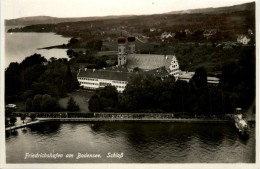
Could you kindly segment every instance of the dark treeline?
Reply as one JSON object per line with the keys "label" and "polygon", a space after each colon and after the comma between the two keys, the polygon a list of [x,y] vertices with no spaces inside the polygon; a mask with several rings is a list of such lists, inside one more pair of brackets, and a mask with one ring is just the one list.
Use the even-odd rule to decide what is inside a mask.
{"label": "dark treeline", "polygon": [[175,81],[174,77],[169,77],[162,80],[160,78],[145,74],[139,74],[134,76],[128,84],[123,94],[118,94],[115,87],[111,86],[106,87],[97,92],[90,100],[89,105],[89,109],[94,112],[104,111],[125,112],[180,112],[202,114],[222,114],[222,103],[221,105],[222,97],[221,90],[215,87],[211,87],[207,86],[207,83],[206,76],[203,78],[196,78],[196,76],[203,76],[203,74],[200,74],[202,69],[205,73],[205,69],[201,68],[191,81],[190,83],[183,81]]}
{"label": "dark treeline", "polygon": [[239,61],[229,64],[223,66],[223,71],[219,86],[211,86],[207,84],[207,73],[205,69],[201,67],[196,69],[195,74],[192,78],[189,83],[179,80],[177,81],[172,77],[162,79],[148,74],[138,74],[134,75],[127,85],[126,88],[122,94],[118,94],[115,87],[109,86],[96,92],[96,93],[90,100],[89,105],[89,109],[94,112],[104,111],[127,112],[183,112],[197,114],[221,114],[233,112],[236,107],[240,107],[246,109],[251,105],[255,98],[255,52],[253,48],[251,49],[245,49],[240,55]]}
{"label": "dark treeline", "polygon": [[27,111],[48,111],[46,110],[54,111],[58,110],[57,102],[56,98],[64,96],[78,87],[78,83],[76,77],[76,72],[72,72],[69,63],[64,59],[51,59],[47,65],[47,60],[39,54],[35,54],[26,58],[20,63],[11,63],[5,71],[5,95],[6,103],[14,102],[19,101],[24,101],[25,105]]}
{"label": "dark treeline", "polygon": [[[114,64],[109,64],[105,61],[107,61],[111,59],[111,57],[105,55],[101,56],[94,56],[93,52],[91,52],[87,50],[84,53],[83,51],[77,52],[73,51],[75,50],[70,49],[68,50],[67,51],[67,55],[71,58],[69,61],[69,62],[73,67],[76,70],[80,68],[81,67],[77,67],[78,64],[81,64],[85,66],[85,68],[92,69],[101,69],[110,66],[114,66],[118,63],[117,62]],[[115,61],[116,60],[116,56],[115,55],[112,59]]]}
{"label": "dark treeline", "polygon": [[235,63],[240,59],[242,51],[250,50],[254,50],[254,46],[248,47],[250,46],[233,46],[227,49],[223,48],[226,45],[223,45],[216,47],[217,43],[200,43],[202,44],[196,43],[162,43],[158,45],[144,47],[141,49],[141,53],[162,54],[169,54],[176,55],[181,70],[194,71],[198,68],[203,66],[208,72],[220,72],[223,70],[223,66],[228,63]]}

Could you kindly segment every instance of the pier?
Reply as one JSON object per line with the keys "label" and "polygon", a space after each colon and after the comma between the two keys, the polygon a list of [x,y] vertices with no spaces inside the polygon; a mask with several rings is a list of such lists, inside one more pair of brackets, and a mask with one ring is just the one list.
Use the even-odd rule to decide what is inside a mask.
{"label": "pier", "polygon": [[17,129],[22,128],[33,125],[44,122],[45,121],[38,120],[36,121],[34,121],[22,124],[9,127],[6,128],[5,131],[8,131]]}
{"label": "pier", "polygon": [[194,118],[190,119],[174,118],[149,118],[107,118],[101,117],[103,118],[39,118],[35,121],[30,122],[22,124],[9,127],[8,127],[4,130],[8,131],[26,127],[29,126],[35,125],[40,123],[49,122],[170,122],[193,123],[228,123],[232,122],[231,120],[211,119],[198,119]]}
{"label": "pier", "polygon": [[[42,113],[36,112],[30,112],[30,114],[35,114],[37,120],[17,125],[5,128],[6,132],[7,131],[34,125],[41,123],[48,122],[149,122],[162,123],[166,122],[171,123],[232,123],[234,119],[228,116],[222,118],[214,115],[212,116],[197,115],[192,117],[191,115],[167,113],[85,113],[81,113],[59,112],[51,112],[53,113],[45,112],[47,113],[41,112]],[[19,116],[23,115],[28,116],[30,115],[26,112],[17,112],[13,115]]]}
{"label": "pier", "polygon": [[228,123],[233,122],[230,120],[210,119],[180,119],[174,118],[170,119],[164,118],[153,119],[151,118],[139,118],[141,119],[135,118],[40,118],[40,121],[43,122],[50,122],[54,121],[65,122],[173,122],[192,123]]}

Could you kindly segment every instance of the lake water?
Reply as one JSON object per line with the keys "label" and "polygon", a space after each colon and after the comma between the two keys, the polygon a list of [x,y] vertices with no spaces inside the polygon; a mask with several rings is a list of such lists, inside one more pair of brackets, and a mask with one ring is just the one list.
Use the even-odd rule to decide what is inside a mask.
{"label": "lake water", "polygon": [[24,58],[32,55],[35,53],[41,54],[43,56],[47,59],[50,59],[51,57],[62,58],[68,58],[67,54],[66,53],[66,49],[62,49],[38,50],[38,48],[40,48],[52,46],[56,45],[67,44],[69,39],[53,33],[5,33],[5,67],[8,67],[11,62],[16,62],[21,63]]}
{"label": "lake water", "polygon": [[[104,162],[121,163],[242,163],[255,163],[255,127],[250,126],[249,131],[249,138],[243,138],[239,136],[235,128],[232,124],[205,124],[183,123],[109,123],[102,122],[96,123],[52,123],[38,124],[32,128],[19,129],[11,134],[7,134],[6,139],[6,151],[7,163],[100,163]],[[56,153],[63,154],[62,158],[53,159],[51,158],[29,158],[25,159],[27,153],[32,154]],[[77,159],[78,153],[85,154],[99,154],[101,158],[83,158]],[[108,153],[117,153],[124,156],[121,158],[107,158]],[[66,154],[73,154],[74,158],[66,158]]]}

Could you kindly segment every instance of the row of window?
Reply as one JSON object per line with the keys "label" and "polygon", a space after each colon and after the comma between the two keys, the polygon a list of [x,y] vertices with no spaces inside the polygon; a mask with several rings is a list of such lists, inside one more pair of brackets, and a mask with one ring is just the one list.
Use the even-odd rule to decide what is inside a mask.
{"label": "row of window", "polygon": [[112,85],[115,86],[117,88],[124,88],[122,89],[126,88],[124,86]]}
{"label": "row of window", "polygon": [[89,87],[83,87],[87,89],[95,90],[97,88]]}
{"label": "row of window", "polygon": [[93,83],[85,82],[78,82],[81,84],[85,84],[94,85],[99,85],[97,83]]}
{"label": "row of window", "polygon": [[128,83],[125,81],[112,81],[113,83],[126,84]]}
{"label": "row of window", "polygon": [[[93,87],[88,87],[84,86],[84,88],[88,89],[92,89],[93,90],[98,89]],[[118,89],[125,89],[125,87],[123,86],[114,86]]]}
{"label": "row of window", "polygon": [[173,65],[170,66],[173,68],[177,67],[177,64]]}
{"label": "row of window", "polygon": [[171,74],[173,75],[178,75],[180,73],[178,72],[174,73]]}
{"label": "row of window", "polygon": [[178,70],[180,69],[174,69],[169,71],[172,72],[170,73],[178,71],[179,72]]}
{"label": "row of window", "polygon": [[119,51],[120,53],[124,51],[125,54],[126,50],[124,47],[124,50],[119,49]]}
{"label": "row of window", "polygon": [[[94,83],[84,82],[78,82],[81,84],[95,85],[98,86],[99,84],[98,83]],[[124,90],[125,86],[113,85],[114,86],[117,88],[123,88]],[[106,84],[105,86],[107,86]]]}
{"label": "row of window", "polygon": [[77,79],[81,80],[85,80],[94,81],[98,81],[98,79],[88,78],[84,78],[80,77]]}
{"label": "row of window", "polygon": [[[124,51],[125,53],[126,51],[125,47],[124,50],[123,50],[119,48],[118,50],[120,53]],[[131,47],[130,46],[129,49],[131,52]],[[134,51],[135,49],[135,47],[132,48]]]}

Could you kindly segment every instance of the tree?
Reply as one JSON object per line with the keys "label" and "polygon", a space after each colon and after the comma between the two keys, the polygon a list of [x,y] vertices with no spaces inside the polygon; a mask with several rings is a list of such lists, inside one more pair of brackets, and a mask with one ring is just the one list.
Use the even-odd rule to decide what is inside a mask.
{"label": "tree", "polygon": [[57,101],[56,98],[51,97],[50,95],[45,94],[43,95],[36,95],[33,100],[32,103],[33,111],[37,111],[37,112],[41,111],[45,111],[49,112],[54,111],[58,111],[60,108],[58,104],[57,105]]}
{"label": "tree", "polygon": [[138,67],[135,67],[133,70],[133,72],[138,72],[142,70]]}
{"label": "tree", "polygon": [[69,49],[66,51],[68,56],[70,57],[68,58],[72,58],[75,57],[75,52],[71,49]]}
{"label": "tree", "polygon": [[41,107],[42,95],[37,94],[37,95],[34,96],[34,98],[32,102],[32,107],[33,111],[41,111]]}
{"label": "tree", "polygon": [[94,95],[90,98],[89,105],[89,110],[92,112],[99,112],[100,110],[100,103],[99,96],[96,94]]}
{"label": "tree", "polygon": [[9,121],[8,118],[5,118],[5,126],[9,125]]}
{"label": "tree", "polygon": [[24,68],[30,67],[34,65],[40,65],[48,60],[45,59],[47,58],[45,58],[39,54],[35,54],[37,53],[34,54],[30,56],[25,58],[20,65],[23,69]]}
{"label": "tree", "polygon": [[47,70],[40,76],[39,81],[41,82],[34,83],[33,88],[34,86],[34,89],[42,93],[38,93],[40,94],[48,94],[54,97],[59,96],[65,96],[67,92],[73,91],[74,89],[78,87],[78,83],[76,75],[76,71],[74,74],[71,70],[69,66],[64,62],[56,61],[49,64],[48,65]]}
{"label": "tree", "polygon": [[118,101],[118,93],[116,87],[112,86],[106,86],[106,87],[102,89],[98,92],[99,96],[100,105],[100,109],[104,111],[108,111],[111,110],[111,111],[116,108]]}
{"label": "tree", "polygon": [[29,115],[31,116],[30,117],[32,121],[34,121],[36,117],[37,116],[33,113]]}
{"label": "tree", "polygon": [[32,99],[30,98],[28,98],[25,103],[25,111],[27,112],[31,112],[33,109],[32,103]]}
{"label": "tree", "polygon": [[79,110],[79,106],[78,106],[73,98],[74,97],[70,97],[70,98],[67,105],[67,110],[70,111],[78,111]]}
{"label": "tree", "polygon": [[255,82],[256,77],[255,70],[256,67],[255,62],[255,48],[253,47],[248,47],[246,48],[245,48],[240,51],[238,56],[239,60],[238,62],[230,63],[223,66],[222,75],[220,81],[220,86],[223,91],[224,95],[225,107],[225,111],[229,112],[233,112],[236,107],[241,107],[242,109],[246,109],[251,105],[255,98],[256,89]]}
{"label": "tree", "polygon": [[75,45],[75,44],[79,43],[79,40],[76,38],[74,37],[70,39],[69,42],[71,45]]}
{"label": "tree", "polygon": [[24,124],[24,121],[26,118],[25,114],[24,116],[23,114],[20,118],[23,122]]}
{"label": "tree", "polygon": [[192,81],[193,79],[196,85],[196,87],[200,88],[202,87],[206,87],[207,85],[207,73],[205,69],[206,68],[200,67],[201,68],[197,68],[195,72],[195,74],[192,78]]}
{"label": "tree", "polygon": [[41,108],[42,111],[55,111],[59,110],[59,108],[57,104],[57,101],[54,97],[53,99],[50,95],[44,94],[46,95],[42,95]]}
{"label": "tree", "polygon": [[58,59],[54,57],[51,57],[49,60],[52,62],[56,61]]}
{"label": "tree", "polygon": [[17,119],[15,116],[12,116],[10,119],[10,123],[13,125],[16,123]]}
{"label": "tree", "polygon": [[37,81],[41,74],[46,70],[46,66],[42,64],[47,61],[46,60],[45,58],[38,54],[33,55],[25,58],[20,64],[16,63],[11,63],[5,72],[5,82],[6,100],[12,102],[17,101],[22,99],[26,99],[26,97],[22,97],[22,94],[27,91],[31,91],[31,86],[33,82]]}
{"label": "tree", "polygon": [[20,84],[21,84],[19,75],[20,73],[20,68],[18,63],[17,62],[13,63],[13,61],[6,70],[5,73],[5,90],[6,96],[14,95],[15,94],[20,91]]}
{"label": "tree", "polygon": [[73,76],[69,65],[67,66],[66,81],[66,88],[68,89],[68,93],[69,92],[73,91],[75,84]]}

